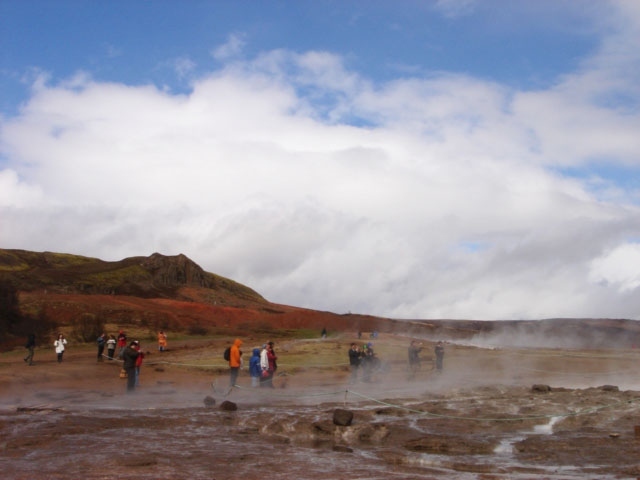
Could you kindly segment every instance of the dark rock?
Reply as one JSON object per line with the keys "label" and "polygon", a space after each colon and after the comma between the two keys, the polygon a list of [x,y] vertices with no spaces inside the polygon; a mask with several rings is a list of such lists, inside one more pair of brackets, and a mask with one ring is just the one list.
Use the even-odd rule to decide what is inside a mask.
{"label": "dark rock", "polygon": [[343,409],[335,409],[333,416],[333,424],[341,426],[349,426],[352,424],[353,416],[353,412]]}
{"label": "dark rock", "polygon": [[236,403],[226,400],[221,403],[220,408],[221,410],[228,411],[236,411],[238,408]]}
{"label": "dark rock", "polygon": [[210,407],[215,406],[216,402],[216,401],[214,398],[210,396],[206,396],[204,399],[204,402],[205,406]]}
{"label": "dark rock", "polygon": [[599,388],[603,391],[610,391],[617,392],[619,391],[619,387],[618,386],[610,385],[604,385]]}
{"label": "dark rock", "polygon": [[551,391],[551,387],[549,385],[539,384],[534,384],[531,389],[533,392],[544,393],[548,393]]}
{"label": "dark rock", "polygon": [[339,445],[334,445],[332,448],[333,451],[340,452],[349,453],[353,453],[353,449],[347,446]]}

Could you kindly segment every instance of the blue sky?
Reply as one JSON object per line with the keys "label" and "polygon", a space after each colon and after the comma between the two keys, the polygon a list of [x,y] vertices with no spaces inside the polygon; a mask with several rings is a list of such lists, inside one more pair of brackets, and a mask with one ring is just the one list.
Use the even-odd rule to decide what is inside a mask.
{"label": "blue sky", "polygon": [[340,312],[350,311],[403,318],[540,318],[564,316],[640,317],[639,173],[640,5],[632,0],[572,1],[441,0],[435,1],[61,1],[0,0],[0,247],[69,252],[113,260],[135,255],[184,253],[206,269],[251,286],[272,301]]}

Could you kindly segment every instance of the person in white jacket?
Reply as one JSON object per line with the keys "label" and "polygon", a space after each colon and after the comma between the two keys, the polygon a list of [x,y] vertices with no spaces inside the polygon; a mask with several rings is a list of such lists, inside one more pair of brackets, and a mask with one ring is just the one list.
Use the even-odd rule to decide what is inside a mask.
{"label": "person in white jacket", "polygon": [[58,338],[57,339],[54,343],[55,351],[57,355],[57,357],[58,363],[62,363],[63,355],[67,341],[64,337],[63,334],[59,334]]}
{"label": "person in white jacket", "polygon": [[267,344],[263,344],[260,354],[260,370],[261,368],[260,385],[261,387],[265,387],[269,376],[269,365],[267,349]]}

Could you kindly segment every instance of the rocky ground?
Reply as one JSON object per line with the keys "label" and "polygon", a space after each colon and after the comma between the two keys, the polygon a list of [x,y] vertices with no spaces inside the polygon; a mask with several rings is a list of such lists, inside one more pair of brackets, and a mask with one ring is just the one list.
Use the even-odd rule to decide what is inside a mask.
{"label": "rocky ground", "polygon": [[[409,338],[384,334],[373,342],[382,364],[370,382],[349,383],[346,351],[353,337],[338,334],[325,339],[277,339],[279,370],[274,389],[251,388],[246,371],[241,375],[238,388],[230,389],[221,353],[227,340],[204,339],[173,342],[163,355],[149,345],[138,392],[127,396],[117,361],[97,362],[93,348],[70,345],[62,364],[57,363],[52,349],[38,349],[33,367],[22,362],[23,350],[0,355],[0,461],[4,479],[59,478],[228,479],[246,476],[305,479],[407,479],[420,478],[515,479],[640,478],[640,382],[636,376],[640,350],[579,350],[475,346],[447,343],[444,372],[436,373],[432,367],[433,339],[424,339],[423,366],[412,379],[407,371],[406,354]],[[245,352],[262,341],[247,338]],[[222,402],[237,407],[231,411],[221,408]]]}

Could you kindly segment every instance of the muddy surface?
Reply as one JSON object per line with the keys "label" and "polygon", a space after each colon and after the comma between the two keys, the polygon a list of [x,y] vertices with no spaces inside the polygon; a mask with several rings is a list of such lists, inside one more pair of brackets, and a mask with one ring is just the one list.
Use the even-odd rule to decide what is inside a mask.
{"label": "muddy surface", "polygon": [[[140,389],[134,394],[125,394],[117,362],[96,363],[90,351],[72,353],[59,365],[43,354],[31,368],[23,364],[20,351],[0,358],[0,465],[5,479],[102,479],[125,478],[154,479],[229,479],[250,476],[304,479],[411,479],[420,478],[499,479],[640,479],[640,421],[640,383],[636,377],[640,353],[634,350],[580,351],[492,348],[448,344],[443,373],[436,373],[427,361],[413,379],[409,377],[404,360],[405,338],[379,338],[376,343],[387,348],[387,360],[369,383],[349,384],[349,373],[342,361],[350,339],[329,339],[319,347],[341,352],[334,366],[295,363],[296,345],[290,345],[279,359],[282,365],[274,389],[252,388],[244,371],[237,388],[229,389],[224,368],[210,364],[194,366],[195,360],[205,358],[210,345],[194,345],[187,349],[154,356],[143,367]],[[340,426],[333,423],[336,409],[353,411],[352,425]],[[235,403],[237,411],[221,410],[223,400]]]}

